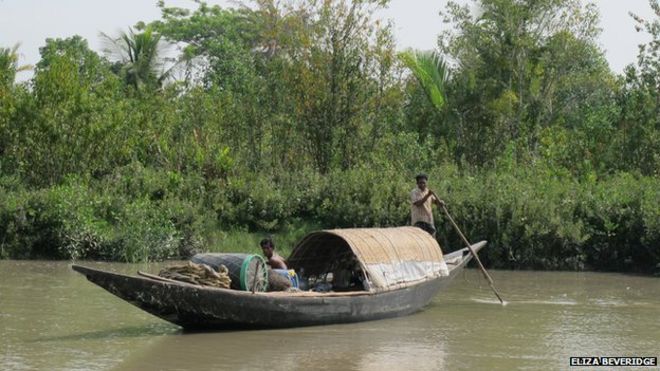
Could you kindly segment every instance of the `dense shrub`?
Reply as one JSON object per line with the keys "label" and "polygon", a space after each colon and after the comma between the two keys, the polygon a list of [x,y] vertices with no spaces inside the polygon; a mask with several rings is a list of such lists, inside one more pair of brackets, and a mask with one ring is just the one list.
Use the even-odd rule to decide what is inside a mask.
{"label": "dense shrub", "polygon": [[88,189],[78,184],[70,184],[34,191],[16,190],[3,193],[2,206],[2,229],[1,234],[2,250],[10,256],[28,258],[43,258],[47,257],[62,258],[75,258],[85,256],[94,256],[109,242],[108,223],[96,216],[96,212],[102,208],[106,200],[91,197]]}
{"label": "dense shrub", "polygon": [[629,174],[620,174],[606,181],[595,183],[589,188],[583,198],[579,213],[580,218],[584,220],[590,237],[586,245],[589,265],[608,270],[649,270],[660,261],[657,240],[657,233],[653,225],[657,225],[658,213],[658,183],[656,179],[634,177]]}
{"label": "dense shrub", "polygon": [[5,187],[0,194],[0,245],[2,256],[18,258],[99,259],[130,261],[158,260],[189,255],[205,244],[202,234],[213,219],[212,213],[198,209],[194,203],[167,194],[165,188],[142,186],[139,191],[130,187],[108,188],[108,184],[98,184],[99,188],[89,187],[85,181],[70,179],[63,185],[31,191]]}
{"label": "dense shrub", "polygon": [[[305,233],[318,228],[393,226],[409,224],[409,192],[414,186],[413,176],[375,167],[333,171],[324,176],[311,171],[275,176],[268,176],[247,172],[232,175],[222,182],[210,183],[198,175],[150,169],[135,162],[100,180],[69,179],[61,185],[35,190],[24,189],[14,178],[2,177],[0,197],[0,252],[3,257],[26,258],[85,258],[136,261],[182,257],[203,250],[258,252],[257,243],[266,234],[275,235],[287,252]],[[449,211],[471,241],[489,240],[489,247],[482,253],[485,263],[499,268],[640,271],[652,271],[660,261],[660,181],[656,178],[621,174],[599,181],[578,181],[566,175],[558,175],[543,166],[461,174],[455,165],[441,165],[429,171],[431,187],[447,202]],[[462,247],[462,241],[440,210],[435,209],[439,240],[447,252]]]}
{"label": "dense shrub", "polygon": [[[623,174],[597,182],[577,182],[571,178],[551,176],[546,169],[534,169],[526,168],[503,174],[494,172],[472,177],[468,176],[452,179],[452,189],[446,197],[453,216],[473,240],[489,239],[489,248],[484,251],[485,260],[495,266],[505,268],[563,269],[574,270],[590,269],[628,271],[650,271],[660,262],[657,245],[658,191],[659,182],[656,178],[639,177]],[[451,247],[463,245],[451,226],[446,220],[442,225],[442,241]]]}
{"label": "dense shrub", "polygon": [[363,167],[345,171],[334,171],[327,175],[316,212],[318,219],[325,225],[332,227],[392,226],[406,224],[407,212],[409,207],[407,199],[408,188],[412,189],[404,174],[397,174],[393,172],[385,172],[369,167]]}

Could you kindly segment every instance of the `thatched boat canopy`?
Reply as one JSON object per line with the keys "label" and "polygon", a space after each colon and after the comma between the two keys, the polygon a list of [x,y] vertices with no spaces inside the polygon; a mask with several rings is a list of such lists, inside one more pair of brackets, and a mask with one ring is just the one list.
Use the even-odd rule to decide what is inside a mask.
{"label": "thatched boat canopy", "polygon": [[310,233],[297,244],[287,260],[289,267],[308,276],[319,276],[330,273],[335,276],[335,280],[344,272],[354,273],[359,271],[366,280],[364,289],[372,291],[387,291],[446,274],[446,270],[441,249],[436,240],[426,232],[416,227],[397,227],[395,228],[367,228],[326,230]]}

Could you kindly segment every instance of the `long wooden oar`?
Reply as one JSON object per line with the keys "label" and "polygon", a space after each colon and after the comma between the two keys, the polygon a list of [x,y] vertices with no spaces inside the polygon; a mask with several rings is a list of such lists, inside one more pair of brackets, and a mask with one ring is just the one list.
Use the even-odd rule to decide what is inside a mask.
{"label": "long wooden oar", "polygon": [[449,213],[445,205],[441,204],[442,209],[465,244],[477,262],[484,276],[488,281],[490,286],[503,306],[505,303],[495,288],[494,283],[492,279],[481,262],[477,254],[472,248],[470,243],[464,235]]}

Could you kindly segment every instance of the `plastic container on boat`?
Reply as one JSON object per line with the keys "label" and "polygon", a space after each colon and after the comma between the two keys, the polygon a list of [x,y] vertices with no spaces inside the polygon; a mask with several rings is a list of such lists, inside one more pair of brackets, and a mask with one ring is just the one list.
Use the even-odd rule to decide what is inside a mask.
{"label": "plastic container on boat", "polygon": [[266,263],[260,255],[233,253],[204,253],[197,254],[191,258],[191,262],[199,264],[206,264],[218,271],[221,264],[227,267],[231,281],[231,288],[237,290],[263,292],[267,290],[268,282],[268,275]]}

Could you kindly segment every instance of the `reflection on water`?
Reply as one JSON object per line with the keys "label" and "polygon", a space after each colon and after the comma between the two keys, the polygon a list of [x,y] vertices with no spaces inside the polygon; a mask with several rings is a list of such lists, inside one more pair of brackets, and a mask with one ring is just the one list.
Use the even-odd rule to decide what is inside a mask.
{"label": "reflection on water", "polygon": [[[509,305],[501,306],[478,271],[470,270],[459,276],[449,290],[440,294],[423,312],[402,318],[346,325],[323,326],[280,330],[190,333],[147,314],[118,299],[88,282],[63,262],[30,262],[0,261],[0,363],[3,369],[158,370],[228,369],[237,370],[266,369],[284,370],[331,369],[357,370],[566,369],[569,356],[592,355],[633,355],[660,356],[660,279],[612,274],[545,272],[491,272],[498,288]],[[91,263],[102,268],[131,273],[138,269],[155,272],[158,266]]]}
{"label": "reflection on water", "polygon": [[442,339],[436,331],[423,331],[426,322],[418,317],[414,322],[398,319],[379,322],[382,326],[374,326],[376,322],[350,325],[341,325],[282,330],[270,330],[242,332],[185,334],[161,338],[154,346],[129,358],[120,366],[124,369],[149,369],[168,368],[172,369],[209,368],[248,369],[307,370],[311,369],[330,370],[342,369],[351,370],[377,370],[403,368],[407,365],[415,365],[414,369],[427,370],[443,369],[445,354]]}

